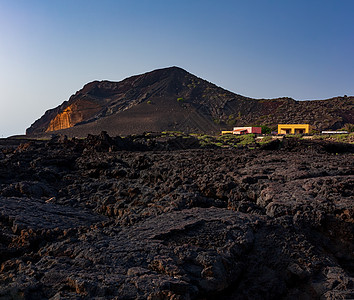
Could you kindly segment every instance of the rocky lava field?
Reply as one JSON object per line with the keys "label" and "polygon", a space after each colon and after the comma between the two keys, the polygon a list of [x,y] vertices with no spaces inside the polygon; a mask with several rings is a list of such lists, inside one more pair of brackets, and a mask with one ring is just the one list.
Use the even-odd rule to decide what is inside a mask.
{"label": "rocky lava field", "polygon": [[0,299],[354,299],[354,170],[353,147],[321,142],[284,139],[281,143],[250,149],[246,146],[241,148],[201,147],[195,138],[148,136],[120,138],[112,138],[105,133],[79,140],[56,137],[49,141],[1,141],[0,162]]}

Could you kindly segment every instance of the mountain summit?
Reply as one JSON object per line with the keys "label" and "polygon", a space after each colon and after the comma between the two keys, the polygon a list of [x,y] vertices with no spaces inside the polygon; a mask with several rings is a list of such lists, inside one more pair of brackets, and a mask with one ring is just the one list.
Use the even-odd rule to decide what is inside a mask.
{"label": "mountain summit", "polygon": [[317,129],[339,128],[346,123],[354,123],[354,97],[339,97],[326,100],[306,101],[296,101],[290,98],[269,99],[253,99],[233,93],[195,76],[178,67],[170,67],[130,77],[119,82],[103,81],[94,81],[86,85],[59,106],[49,110],[26,131],[26,135],[41,135],[59,131],[70,136],[85,136],[89,133],[96,134],[103,130],[107,131],[111,135],[123,135],[141,133],[147,131],[177,130],[186,132],[207,133],[216,133],[225,128],[230,128],[235,125],[263,125],[274,126],[278,123],[310,123]]}

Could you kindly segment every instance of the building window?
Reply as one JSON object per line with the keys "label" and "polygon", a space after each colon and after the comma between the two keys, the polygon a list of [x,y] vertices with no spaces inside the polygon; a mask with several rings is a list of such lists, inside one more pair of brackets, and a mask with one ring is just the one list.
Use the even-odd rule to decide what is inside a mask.
{"label": "building window", "polygon": [[295,134],[301,134],[305,133],[305,130],[303,129],[295,129]]}

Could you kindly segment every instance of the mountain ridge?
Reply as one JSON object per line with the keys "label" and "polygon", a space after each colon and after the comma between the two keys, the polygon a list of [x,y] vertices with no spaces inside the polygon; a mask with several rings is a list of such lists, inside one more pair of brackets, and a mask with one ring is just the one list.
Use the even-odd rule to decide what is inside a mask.
{"label": "mountain ridge", "polygon": [[56,132],[63,132],[71,136],[85,136],[89,133],[95,134],[103,130],[113,135],[123,135],[154,131],[175,130],[200,133],[215,133],[233,126],[262,125],[273,127],[278,123],[309,123],[319,130],[340,128],[347,123],[354,123],[354,97],[336,97],[325,100],[311,100],[299,101],[286,97],[271,99],[254,99],[234,93],[189,73],[181,68],[175,66],[156,70],[139,75],[135,75],[118,82],[105,80],[89,82],[62,104],[53,109],[47,110],[43,116],[32,124],[26,131],[26,135],[41,135]]}

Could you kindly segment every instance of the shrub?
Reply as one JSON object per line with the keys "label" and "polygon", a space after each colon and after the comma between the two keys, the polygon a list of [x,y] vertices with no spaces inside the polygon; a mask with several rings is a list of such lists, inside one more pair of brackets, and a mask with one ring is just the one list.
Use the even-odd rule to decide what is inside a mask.
{"label": "shrub", "polygon": [[254,142],[255,135],[253,134],[248,134],[240,136],[242,137],[242,139],[240,143],[242,145],[246,145],[253,144]]}
{"label": "shrub", "polygon": [[236,119],[232,113],[230,116],[229,114],[227,121],[226,119],[226,124],[231,126],[236,124]]}
{"label": "shrub", "polygon": [[332,139],[337,140],[335,141],[343,142],[347,139],[348,135],[349,134],[335,134],[337,135],[333,135]]}
{"label": "shrub", "polygon": [[269,142],[273,140],[271,136],[267,136],[265,137],[259,141],[259,144],[264,144]]}
{"label": "shrub", "polygon": [[177,97],[177,102],[183,103],[185,101],[184,98],[180,97],[178,99]]}
{"label": "shrub", "polygon": [[265,125],[263,125],[262,124],[261,129],[262,134],[271,134],[272,130],[271,128]]}
{"label": "shrub", "polygon": [[354,132],[354,124],[347,123],[347,125],[346,123],[343,129],[345,129],[343,130],[350,132],[348,133],[353,132]]}

